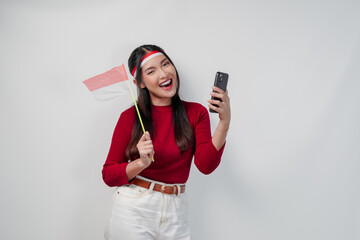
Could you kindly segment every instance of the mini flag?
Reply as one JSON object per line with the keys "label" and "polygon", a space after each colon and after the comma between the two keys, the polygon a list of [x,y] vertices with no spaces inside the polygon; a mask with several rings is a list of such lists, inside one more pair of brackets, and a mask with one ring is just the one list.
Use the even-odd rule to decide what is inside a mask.
{"label": "mini flag", "polygon": [[[130,86],[124,64],[123,65],[114,68],[104,73],[95,76],[84,81],[83,82],[86,86],[94,95],[97,100],[104,101],[109,100],[118,96],[122,94],[122,93],[126,93],[130,92],[135,106],[138,117],[144,134],[146,132],[134,95]],[[152,156],[152,160],[154,163],[154,159]]]}
{"label": "mini flag", "polygon": [[97,100],[102,101],[110,100],[124,93],[129,93],[128,78],[124,65],[123,63],[122,65],[114,68],[104,73],[95,76],[84,81],[83,82],[86,86],[94,95]]}

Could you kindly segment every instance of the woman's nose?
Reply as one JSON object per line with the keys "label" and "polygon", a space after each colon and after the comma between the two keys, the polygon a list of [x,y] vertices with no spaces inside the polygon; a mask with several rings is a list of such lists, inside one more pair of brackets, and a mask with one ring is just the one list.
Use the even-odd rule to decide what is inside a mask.
{"label": "woman's nose", "polygon": [[160,69],[159,72],[160,77],[164,77],[163,78],[167,77],[167,73],[164,69]]}

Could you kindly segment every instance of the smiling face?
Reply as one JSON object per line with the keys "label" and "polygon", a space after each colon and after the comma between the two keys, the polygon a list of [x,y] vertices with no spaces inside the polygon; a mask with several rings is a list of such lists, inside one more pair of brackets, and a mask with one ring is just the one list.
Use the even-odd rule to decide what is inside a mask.
{"label": "smiling face", "polygon": [[161,54],[153,58],[148,61],[143,65],[141,70],[143,83],[140,84],[141,89],[145,87],[149,90],[151,99],[153,105],[162,106],[170,105],[172,97],[176,94],[178,81],[176,72],[175,68],[168,59],[165,55]]}

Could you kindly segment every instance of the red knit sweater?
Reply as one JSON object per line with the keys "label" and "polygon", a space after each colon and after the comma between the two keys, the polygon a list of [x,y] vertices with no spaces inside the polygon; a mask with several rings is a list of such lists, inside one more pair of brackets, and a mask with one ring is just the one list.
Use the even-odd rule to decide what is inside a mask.
{"label": "red knit sweater", "polygon": [[[155,161],[151,163],[149,167],[142,171],[139,175],[158,181],[166,183],[184,183],[188,180],[193,155],[195,164],[200,171],[205,174],[209,174],[215,170],[220,162],[224,146],[218,152],[211,140],[211,135],[209,115],[207,109],[198,103],[183,102],[183,104],[193,131],[195,143],[195,147],[194,151],[190,148],[185,152],[181,154],[175,140],[174,131],[172,120],[172,106],[152,106],[152,115],[155,138],[152,138],[155,153],[154,157]],[[103,179],[108,186],[119,186],[131,183],[127,180],[126,169],[128,162],[125,152],[131,138],[134,123],[136,116],[135,107],[131,107],[122,113],[116,125],[108,155],[102,171]]]}

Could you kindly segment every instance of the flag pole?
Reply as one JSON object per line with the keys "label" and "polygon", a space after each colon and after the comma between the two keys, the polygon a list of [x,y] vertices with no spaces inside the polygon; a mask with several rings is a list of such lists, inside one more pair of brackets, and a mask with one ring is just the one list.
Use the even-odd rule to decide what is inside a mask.
{"label": "flag pole", "polygon": [[[130,85],[130,81],[126,81],[128,82],[128,86],[130,90],[132,98],[133,98],[134,103],[137,113],[138,117],[140,121],[141,126],[144,134],[145,132],[145,130],[142,120],[137,104],[137,103],[134,96],[132,89]],[[152,156],[151,160],[152,158],[152,162],[154,162],[154,158]]]}

